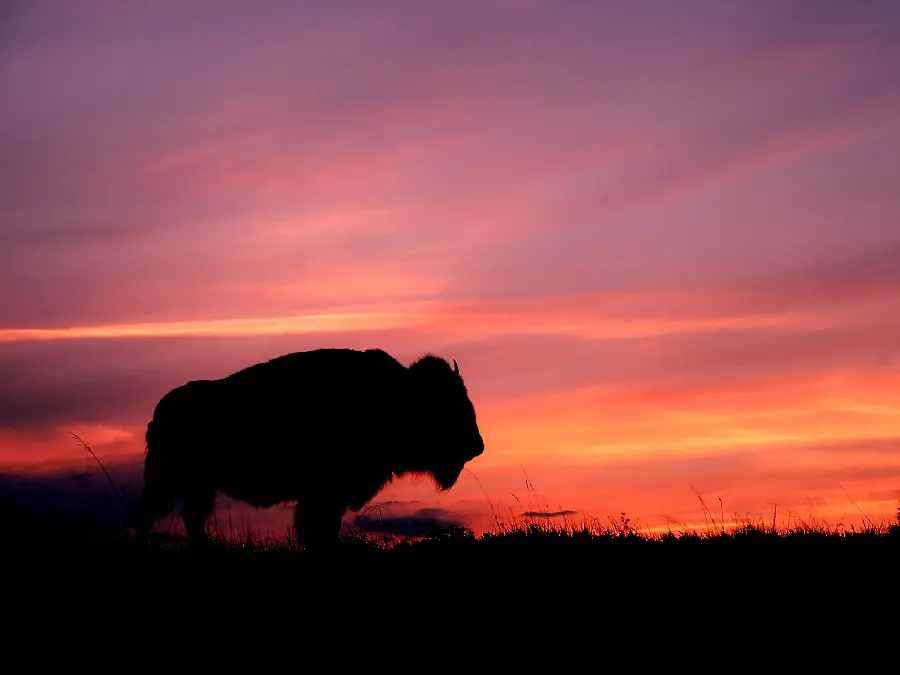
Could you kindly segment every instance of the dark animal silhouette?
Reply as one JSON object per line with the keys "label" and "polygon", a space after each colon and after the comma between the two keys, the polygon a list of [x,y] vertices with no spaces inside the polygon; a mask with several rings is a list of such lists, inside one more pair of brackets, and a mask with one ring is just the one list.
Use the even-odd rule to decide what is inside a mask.
{"label": "dark animal silhouette", "polygon": [[320,349],[289,354],[244,369],[220,379],[191,381],[168,392],[158,403],[146,431],[145,484],[138,515],[137,533],[146,542],[153,524],[171,511],[177,498],[183,501],[181,514],[190,541],[206,540],[206,522],[219,492],[260,508],[295,500],[295,528],[300,544],[316,546],[337,540],[345,510],[358,511],[395,477],[411,474],[430,474],[441,491],[452,488],[466,464],[485,450],[474,408],[454,359],[452,368],[444,359],[428,354],[407,368],[383,350]]}

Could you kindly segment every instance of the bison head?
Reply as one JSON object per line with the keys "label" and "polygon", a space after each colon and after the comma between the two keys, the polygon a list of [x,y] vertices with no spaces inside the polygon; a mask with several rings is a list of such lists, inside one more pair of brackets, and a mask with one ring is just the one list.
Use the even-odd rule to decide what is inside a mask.
{"label": "bison head", "polygon": [[409,461],[407,471],[431,474],[440,490],[449,490],[456,482],[466,463],[484,452],[484,443],[477,424],[475,410],[454,359],[452,368],[444,359],[429,355],[420,359],[409,367],[412,383],[412,394],[415,419],[413,425],[416,430],[416,451]]}

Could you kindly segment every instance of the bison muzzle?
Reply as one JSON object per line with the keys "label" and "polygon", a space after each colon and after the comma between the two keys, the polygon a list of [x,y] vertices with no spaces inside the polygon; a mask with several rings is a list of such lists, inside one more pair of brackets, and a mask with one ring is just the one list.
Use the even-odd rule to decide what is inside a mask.
{"label": "bison muzzle", "polygon": [[467,462],[485,450],[474,410],[457,364],[429,354],[406,367],[382,350],[322,349],[288,354],[244,369],[217,380],[191,381],[168,392],[158,403],[146,432],[145,483],[138,514],[137,534],[145,542],[155,522],[169,513],[178,499],[182,501],[181,515],[190,541],[207,540],[206,525],[218,492],[260,508],[296,501],[294,524],[299,543],[311,547],[337,540],[345,510],[358,511],[394,478],[409,474],[430,474],[441,491],[453,487]]}

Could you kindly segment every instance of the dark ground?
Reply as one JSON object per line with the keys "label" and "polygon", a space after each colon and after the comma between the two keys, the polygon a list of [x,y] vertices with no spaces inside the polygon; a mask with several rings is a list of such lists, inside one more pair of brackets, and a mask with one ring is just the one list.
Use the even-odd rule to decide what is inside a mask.
{"label": "dark ground", "polygon": [[650,539],[632,532],[555,531],[539,524],[477,538],[463,529],[437,531],[423,539],[385,548],[358,537],[345,539],[331,553],[315,555],[279,542],[213,541],[207,551],[193,551],[180,539],[160,537],[146,553],[126,534],[55,523],[6,522],[0,529],[0,558],[4,580],[5,650],[24,648],[35,666],[61,660],[66,664],[143,664],[159,658],[166,669],[200,668],[234,670],[282,668],[290,660],[345,670],[358,659],[385,667],[418,653],[412,667],[445,670],[460,662],[466,669],[640,672],[702,667],[741,673],[754,662],[771,671],[833,669],[850,655],[852,672],[882,672],[896,659],[900,525],[847,533],[816,531],[773,532],[757,526],[723,534],[693,533]]}
{"label": "dark ground", "polygon": [[[236,603],[292,602],[289,598],[363,606],[385,604],[395,594],[443,607],[463,602],[470,612],[480,605],[520,596],[539,606],[565,611],[592,603],[661,609],[703,604],[709,611],[765,601],[784,609],[817,599],[875,609],[893,593],[900,569],[900,525],[843,532],[807,530],[775,531],[761,527],[747,527],[722,533],[681,533],[652,538],[631,531],[607,532],[553,528],[537,523],[478,538],[464,528],[436,530],[424,538],[386,547],[360,536],[346,538],[331,552],[312,553],[283,542],[254,539],[213,540],[208,550],[194,551],[180,538],[159,535],[148,552],[142,551],[128,533],[53,523],[7,521],[0,529],[0,555],[6,579],[41,579],[42,588],[52,586],[61,594],[152,593],[156,603],[164,596],[178,599],[178,604],[220,595]],[[883,607],[892,616],[896,609]]]}

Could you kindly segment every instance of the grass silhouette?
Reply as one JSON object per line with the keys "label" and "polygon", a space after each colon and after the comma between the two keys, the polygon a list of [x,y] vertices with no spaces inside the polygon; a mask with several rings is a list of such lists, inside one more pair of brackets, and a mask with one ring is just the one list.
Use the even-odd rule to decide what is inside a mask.
{"label": "grass silhouette", "polygon": [[715,644],[712,634],[752,629],[758,616],[783,630],[786,622],[801,624],[792,630],[796,640],[812,639],[822,617],[844,617],[863,627],[871,625],[870,617],[887,616],[896,603],[893,587],[900,559],[900,522],[828,527],[813,520],[779,528],[761,520],[724,526],[718,521],[698,530],[640,531],[624,513],[606,522],[561,523],[527,516],[478,536],[465,526],[436,526],[421,538],[396,540],[368,532],[349,532],[329,551],[311,552],[288,537],[263,536],[251,530],[226,536],[213,522],[209,547],[193,550],[182,536],[155,534],[148,551],[138,547],[131,533],[118,529],[80,532],[40,527],[15,534],[0,525],[0,553],[9,602],[28,592],[29,607],[70,607],[107,616],[110,608],[134,630],[159,630],[156,617],[164,610],[207,626],[223,620],[271,623],[270,619],[286,615],[287,626],[342,626],[381,617],[380,628],[415,625],[415,617],[475,616],[498,639],[517,636],[531,624],[551,620],[564,627],[577,620],[581,629],[614,633],[630,625],[638,642],[641,635],[701,631]]}
{"label": "grass silhouette", "polygon": [[[874,550],[900,554],[900,509],[896,522],[874,522],[866,517],[857,524],[830,526],[813,518],[795,520],[791,526],[776,526],[773,522],[737,518],[729,525],[721,519],[709,519],[704,529],[670,529],[662,533],[639,529],[623,511],[615,518],[558,522],[548,517],[525,516],[508,523],[498,518],[494,528],[479,535],[465,525],[433,525],[423,537],[405,537],[350,529],[328,555],[333,559],[381,561],[438,559],[442,556],[505,559],[513,556],[519,564],[527,564],[532,559],[551,564],[553,556],[560,556],[560,562],[587,561],[615,562],[617,558],[664,555],[693,557],[728,552],[741,555],[866,554]],[[74,530],[69,526],[44,522],[22,524],[14,531],[0,524],[0,550],[6,562],[45,556],[91,561],[107,555],[149,560],[193,560],[198,556],[183,535],[160,532],[154,533],[149,551],[138,552],[130,530],[112,527]],[[228,535],[214,516],[210,523],[210,544],[201,554],[208,560],[293,560],[299,562],[312,559],[287,530],[282,538],[248,529]],[[62,529],[71,536],[62,537]]]}

